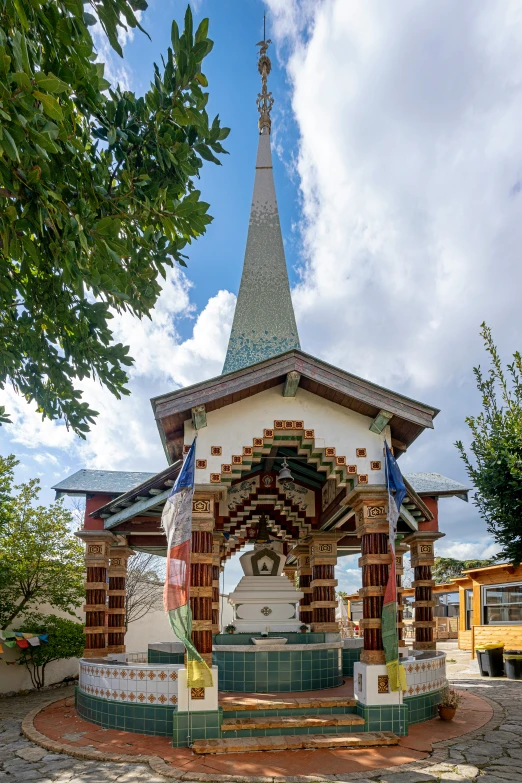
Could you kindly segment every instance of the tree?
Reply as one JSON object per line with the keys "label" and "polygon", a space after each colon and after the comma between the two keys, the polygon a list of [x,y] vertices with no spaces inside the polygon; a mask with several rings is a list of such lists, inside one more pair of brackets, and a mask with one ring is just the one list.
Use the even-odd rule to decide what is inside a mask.
{"label": "tree", "polygon": [[83,547],[70,531],[72,519],[70,512],[65,509],[61,499],[47,507],[35,505],[40,491],[39,481],[34,479],[15,488],[18,493],[11,495],[7,510],[0,513],[0,628],[7,628],[14,619],[36,609],[43,603],[74,615],[74,608],[80,606],[84,598],[83,575]]}
{"label": "tree", "polygon": [[482,398],[482,411],[476,416],[470,416],[466,418],[472,437],[469,454],[460,440],[456,445],[466,466],[467,472],[475,487],[474,502],[494,539],[501,548],[499,557],[517,565],[522,561],[522,358],[519,352],[514,353],[512,363],[504,370],[489,327],[484,322],[481,327],[481,333],[491,365],[485,376],[480,367],[474,368],[477,386]]}
{"label": "tree", "polygon": [[[173,21],[170,47],[160,69],[156,64],[150,90],[142,97],[110,85],[104,78],[104,65],[98,62],[89,28],[98,18],[114,49],[122,55],[117,28],[140,27],[135,12],[148,8],[143,0],[3,0],[0,9],[0,389],[8,382],[29,401],[35,401],[42,417],[61,418],[82,438],[98,414],[84,402],[75,382],[89,377],[97,379],[117,397],[128,393],[126,368],[133,363],[126,346],[113,343],[109,323],[115,313],[129,312],[139,318],[150,315],[161,290],[160,278],[166,276],[166,267],[185,263],[183,249],[204,231],[211,219],[194,183],[205,160],[216,163],[229,129],[221,128],[218,116],[211,123],[207,113],[207,80],[200,67],[214,44],[208,37],[208,19],[203,20],[194,35],[191,10],[187,7],[183,33]],[[1,407],[0,424],[9,420]],[[84,4],[96,14],[84,13]]]}
{"label": "tree", "polygon": [[493,560],[489,559],[481,560],[477,559],[473,560],[459,560],[451,558],[435,557],[432,569],[432,575],[434,580],[438,585],[448,582],[453,578],[461,577],[463,570],[485,567],[492,564]]}
{"label": "tree", "polygon": [[163,589],[165,565],[165,559],[145,553],[138,553],[129,560],[126,582],[126,620],[127,626],[145,616],[150,612],[161,610],[163,606]]}
{"label": "tree", "polygon": [[48,640],[35,647],[31,646],[21,650],[21,655],[17,663],[26,667],[30,675],[32,684],[35,689],[41,689],[45,684],[45,673],[46,667],[50,662],[82,656],[85,642],[82,623],[52,615],[44,616],[36,614],[27,617],[19,631],[37,635],[48,634]]}

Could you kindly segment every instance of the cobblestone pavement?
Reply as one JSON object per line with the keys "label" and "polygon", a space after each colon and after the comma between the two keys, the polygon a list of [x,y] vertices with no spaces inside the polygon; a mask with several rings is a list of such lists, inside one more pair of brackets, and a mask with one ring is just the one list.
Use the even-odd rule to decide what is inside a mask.
{"label": "cobblestone pavement", "polygon": [[[505,680],[460,679],[457,674],[454,684],[491,701],[497,708],[490,724],[469,735],[439,744],[432,757],[408,766],[391,768],[389,772],[379,771],[332,776],[329,780],[381,783],[422,783],[426,781],[459,781],[463,783],[522,783],[522,683]],[[71,687],[57,692],[37,694],[0,700],[0,783],[16,783],[24,781],[39,783],[132,783],[166,783],[166,778],[153,772],[147,764],[135,764],[78,760],[69,756],[51,753],[25,739],[21,732],[21,721],[26,714],[37,707],[55,699],[58,694],[63,698],[73,694]],[[311,783],[319,778],[286,778],[289,783]],[[237,778],[238,783],[247,783],[247,778]],[[225,780],[223,776],[216,775],[216,781]],[[186,778],[196,779],[196,775],[187,775]]]}

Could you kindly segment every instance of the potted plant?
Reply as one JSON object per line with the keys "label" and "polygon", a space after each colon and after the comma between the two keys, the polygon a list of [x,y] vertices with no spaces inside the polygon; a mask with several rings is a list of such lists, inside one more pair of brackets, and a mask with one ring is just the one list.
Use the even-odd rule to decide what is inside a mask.
{"label": "potted plant", "polygon": [[441,720],[448,721],[452,721],[462,698],[458,692],[448,686],[442,691],[442,701],[438,706],[439,716]]}
{"label": "potted plant", "polygon": [[225,627],[225,632],[229,634],[234,634],[236,630],[236,627],[232,624],[230,624]]}
{"label": "potted plant", "polygon": [[300,627],[300,630],[302,633],[306,633],[308,630],[308,626],[306,624],[302,624]]}

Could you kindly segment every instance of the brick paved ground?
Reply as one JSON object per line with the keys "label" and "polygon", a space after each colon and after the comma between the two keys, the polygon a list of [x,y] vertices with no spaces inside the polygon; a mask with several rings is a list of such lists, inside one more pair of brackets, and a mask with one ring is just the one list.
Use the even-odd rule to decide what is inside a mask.
{"label": "brick paved ground", "polygon": [[[490,701],[497,706],[491,722],[470,735],[439,743],[432,754],[408,767],[394,767],[387,771],[381,770],[326,776],[329,780],[389,783],[421,783],[425,781],[453,781],[481,783],[522,783],[522,682],[470,678],[464,680],[465,674],[455,674],[455,685]],[[79,760],[69,756],[49,752],[27,740],[21,733],[21,722],[27,713],[57,696],[64,698],[73,692],[69,689],[63,689],[56,693],[32,694],[27,696],[0,700],[0,783],[16,783],[23,781],[33,781],[40,783],[166,783],[166,777],[153,771],[148,764],[122,763]],[[207,780],[225,781],[225,775],[208,776]],[[185,773],[184,780],[195,780],[198,773]],[[226,776],[228,780],[246,781],[245,778]],[[305,779],[310,783],[321,778],[315,775]],[[298,777],[286,779],[294,783],[300,783]],[[299,774],[306,775],[306,769],[302,769]]]}

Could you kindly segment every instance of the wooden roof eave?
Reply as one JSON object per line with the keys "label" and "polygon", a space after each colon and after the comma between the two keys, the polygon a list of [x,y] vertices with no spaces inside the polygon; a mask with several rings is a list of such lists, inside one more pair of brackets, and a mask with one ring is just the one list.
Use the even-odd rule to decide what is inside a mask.
{"label": "wooden roof eave", "polygon": [[[341,396],[339,403],[345,407],[356,409],[356,403],[365,407],[365,415],[375,416],[383,409],[393,414],[390,424],[393,433],[397,430],[396,437],[408,447],[425,428],[433,428],[433,420],[439,411],[433,407],[396,393],[353,375],[297,350],[293,350],[252,366],[150,399],[165,447],[169,440],[169,426],[165,427],[162,422],[168,420],[172,431],[181,431],[183,422],[191,417],[192,408],[205,404],[208,411],[230,404],[243,397],[253,395],[264,389],[283,383],[288,373],[294,371],[301,375],[301,386],[306,389],[308,385],[314,386],[313,392],[321,396]],[[399,425],[400,419],[411,426],[405,434]]]}
{"label": "wooden roof eave", "polygon": [[[105,516],[107,521],[114,516],[123,512],[114,512],[114,506],[124,506],[123,511],[128,512],[132,511],[131,517],[139,514],[139,510],[133,510],[139,507],[140,502],[147,502],[150,500],[156,501],[151,505],[157,505],[160,501],[160,494],[152,494],[150,498],[146,498],[146,501],[137,501],[137,498],[149,493],[151,489],[164,489],[161,495],[172,492],[172,484],[165,489],[165,484],[167,481],[171,482],[175,479],[181,468],[182,460],[178,460],[145,482],[129,491],[112,499],[111,501],[89,513],[91,517],[98,517]],[[129,518],[128,514],[125,519]]]}

